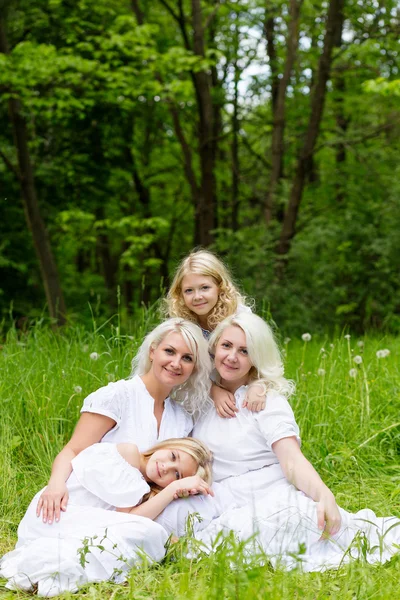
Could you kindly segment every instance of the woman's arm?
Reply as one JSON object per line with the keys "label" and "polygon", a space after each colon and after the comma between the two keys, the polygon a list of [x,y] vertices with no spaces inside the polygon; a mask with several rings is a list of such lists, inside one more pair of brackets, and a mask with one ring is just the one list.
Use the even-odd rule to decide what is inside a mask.
{"label": "woman's arm", "polygon": [[301,451],[297,440],[293,437],[284,438],[272,444],[272,448],[278,459],[284,473],[289,482],[314,500],[317,504],[317,509],[318,529],[323,529],[325,534],[334,535],[339,531],[341,523],[341,516],[333,494],[324,483],[312,465],[304,456]]}
{"label": "woman's arm", "polygon": [[68,501],[68,493],[66,482],[72,470],[71,461],[76,456],[84,449],[93,444],[100,441],[103,436],[115,425],[115,421],[108,417],[98,414],[85,412],[81,416],[70,440],[57,456],[53,463],[51,475],[47,487],[39,498],[36,513],[39,518],[41,511],[43,521],[51,524],[54,516],[56,521],[59,521],[60,515],[60,510],[65,511]]}
{"label": "woman's arm", "polygon": [[149,518],[153,520],[174,500],[178,498],[178,494],[185,492],[189,495],[203,494],[215,495],[209,485],[197,475],[178,480],[171,483],[169,485],[147,501],[133,508],[118,508],[117,511],[121,512],[125,512]]}

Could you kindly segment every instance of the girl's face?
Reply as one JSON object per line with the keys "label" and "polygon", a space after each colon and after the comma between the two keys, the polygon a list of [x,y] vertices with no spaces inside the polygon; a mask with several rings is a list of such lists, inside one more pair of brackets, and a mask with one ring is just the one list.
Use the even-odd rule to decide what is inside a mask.
{"label": "girl's face", "polygon": [[172,448],[158,450],[150,456],[146,465],[145,473],[147,479],[152,481],[163,488],[176,480],[196,474],[198,467],[197,463],[194,458],[185,451]]}
{"label": "girl's face", "polygon": [[215,306],[218,300],[219,294],[219,287],[213,278],[213,277],[196,274],[190,274],[183,277],[181,286],[183,298],[186,306],[201,319],[207,317]]}
{"label": "girl's face", "polygon": [[195,357],[180,333],[174,332],[169,332],[156,348],[151,348],[149,356],[152,362],[151,367],[149,372],[154,376],[161,385],[168,389],[170,389],[187,381],[195,367]]}
{"label": "girl's face", "polygon": [[224,385],[230,390],[234,390],[248,382],[248,375],[252,365],[249,358],[246,342],[246,337],[244,331],[239,327],[230,325],[224,330],[215,348],[215,367],[219,374]]}

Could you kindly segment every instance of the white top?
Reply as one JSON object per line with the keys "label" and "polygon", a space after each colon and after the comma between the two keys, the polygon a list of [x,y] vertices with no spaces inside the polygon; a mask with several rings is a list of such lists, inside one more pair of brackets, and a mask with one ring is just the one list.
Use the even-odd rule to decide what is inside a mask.
{"label": "white top", "polygon": [[116,444],[104,443],[97,443],[83,450],[72,461],[73,470],[67,482],[70,498],[68,502],[72,505],[98,507],[108,510],[112,510],[118,507],[132,507],[140,503],[144,495],[149,492],[150,488],[139,470],[128,463],[119,453]]}
{"label": "white top", "polygon": [[99,389],[85,398],[81,412],[89,412],[107,416],[116,422],[115,426],[105,434],[101,441],[118,443],[127,442],[136,444],[140,451],[145,451],[158,442],[170,438],[186,437],[193,428],[193,420],[179,404],[168,398],[164,401],[164,408],[159,431],[157,433],[157,421],[154,415],[154,400],[147,390],[140,376],[136,375],[131,379],[117,381]]}
{"label": "white top", "polygon": [[241,407],[246,394],[247,386],[242,386],[235,393],[236,405],[239,411],[234,418],[227,419],[218,416],[215,407],[211,407],[208,413],[197,422],[192,433],[193,437],[198,438],[206,444],[214,454],[213,471],[213,479],[218,482],[228,477],[241,475],[253,470],[279,463],[277,458],[272,449],[272,444],[283,438],[295,436],[300,443],[299,430],[292,410],[287,399],[274,390],[268,391],[266,398],[266,408],[258,414]]}

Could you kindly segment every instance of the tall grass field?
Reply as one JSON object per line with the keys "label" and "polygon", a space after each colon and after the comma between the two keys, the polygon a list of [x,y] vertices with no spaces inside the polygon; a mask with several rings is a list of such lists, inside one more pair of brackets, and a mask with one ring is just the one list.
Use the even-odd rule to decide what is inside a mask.
{"label": "tall grass field", "polygon": [[[312,336],[311,341],[282,339],[287,376],[296,381],[297,389],[291,401],[301,432],[303,451],[335,494],[339,505],[353,512],[365,507],[373,509],[379,515],[400,515],[400,340],[396,338],[342,336],[331,339]],[[12,549],[15,543],[18,524],[31,498],[47,481],[53,459],[71,434],[85,396],[109,382],[129,376],[131,360],[143,336],[153,323],[144,319],[130,335],[121,335],[119,328],[107,324],[90,332],[73,327],[56,333],[46,326],[38,325],[24,332],[13,329],[3,336],[0,348],[0,467],[1,471],[0,498],[0,555]],[[244,547],[230,540],[213,555],[194,560],[185,559],[186,539],[171,548],[162,564],[133,569],[126,585],[117,585],[107,582],[86,586],[77,594],[66,594],[62,597],[119,600],[129,599],[258,599],[315,598],[366,599],[400,598],[400,555],[384,565],[369,566],[361,559],[333,571],[307,574],[274,570],[264,561],[244,562]],[[8,591],[0,579],[0,598],[28,598],[29,594]]]}

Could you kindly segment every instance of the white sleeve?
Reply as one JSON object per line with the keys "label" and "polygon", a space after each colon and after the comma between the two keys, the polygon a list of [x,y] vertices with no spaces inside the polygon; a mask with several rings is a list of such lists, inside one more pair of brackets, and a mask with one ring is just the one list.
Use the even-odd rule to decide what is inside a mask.
{"label": "white sleeve", "polygon": [[135,506],[141,503],[143,496],[151,490],[139,470],[130,465],[119,453],[116,444],[104,443],[97,443],[85,449],[76,456],[72,461],[73,470],[80,484],[87,490],[99,498],[113,506],[121,508]]}
{"label": "white sleeve", "polygon": [[293,411],[287,399],[276,392],[270,391],[266,397],[266,408],[262,411],[258,413],[252,413],[264,437],[268,447],[272,450],[272,445],[278,440],[289,437],[295,437],[300,444],[299,428],[296,422]]}
{"label": "white sleeve", "polygon": [[106,416],[114,420],[119,425],[123,411],[123,407],[125,404],[125,397],[124,380],[113,383],[110,383],[87,396],[84,401],[81,412],[90,412]]}

